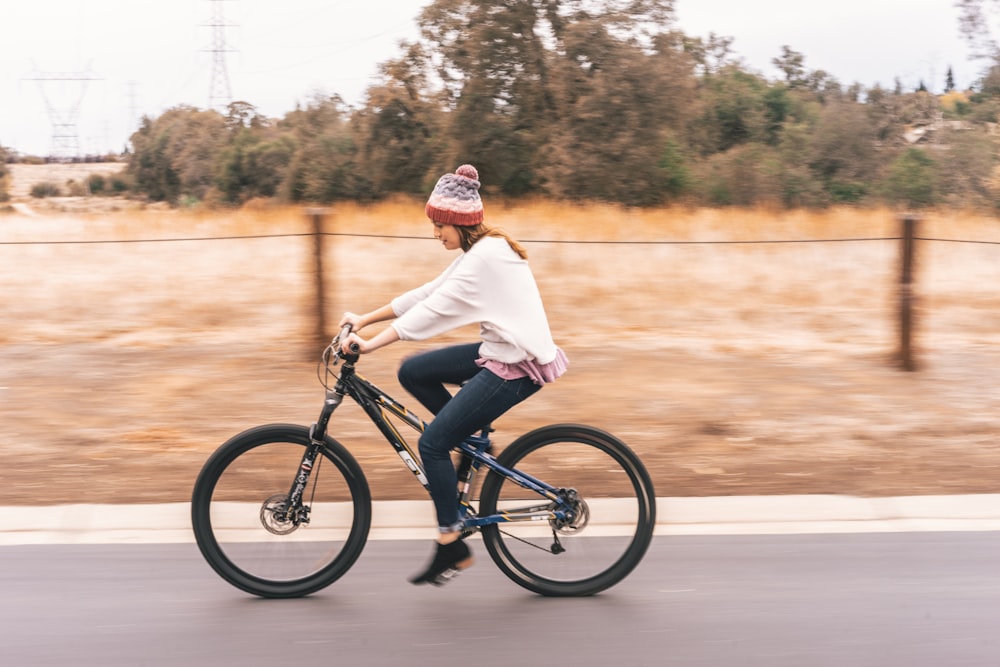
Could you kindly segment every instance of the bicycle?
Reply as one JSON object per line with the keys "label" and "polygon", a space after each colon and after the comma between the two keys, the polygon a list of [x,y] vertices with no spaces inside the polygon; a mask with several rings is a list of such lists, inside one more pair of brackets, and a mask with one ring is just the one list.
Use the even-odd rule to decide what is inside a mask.
{"label": "bicycle", "polygon": [[[230,438],[210,456],[197,477],[192,496],[192,524],[199,550],[216,573],[240,590],[265,598],[300,597],[319,591],[342,577],[359,558],[368,537],[372,515],[371,493],[361,466],[347,448],[328,434],[329,420],[347,395],[357,402],[420,483],[427,486],[422,464],[389,416],[422,433],[426,423],[355,371],[360,354],[340,352],[339,341],[351,331],[347,325],[323,352],[316,372],[327,394],[317,422],[310,427],[288,424],[271,424],[251,428]],[[490,558],[508,578],[527,589],[545,596],[591,596],[620,582],[638,565],[652,540],[656,509],[652,482],[642,462],[624,442],[600,429],[580,424],[553,424],[527,432],[493,457],[488,425],[458,446],[459,503],[465,536],[479,532]],[[477,473],[486,470],[477,499],[473,498]]]}

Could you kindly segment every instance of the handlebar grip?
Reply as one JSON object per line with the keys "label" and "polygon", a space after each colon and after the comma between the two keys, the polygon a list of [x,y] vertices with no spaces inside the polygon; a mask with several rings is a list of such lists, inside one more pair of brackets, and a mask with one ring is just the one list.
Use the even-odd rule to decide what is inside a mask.
{"label": "handlebar grip", "polygon": [[[344,340],[352,331],[352,325],[349,323],[343,326],[337,338],[338,342]],[[360,354],[360,346],[356,343],[351,343],[348,348],[351,354]]]}

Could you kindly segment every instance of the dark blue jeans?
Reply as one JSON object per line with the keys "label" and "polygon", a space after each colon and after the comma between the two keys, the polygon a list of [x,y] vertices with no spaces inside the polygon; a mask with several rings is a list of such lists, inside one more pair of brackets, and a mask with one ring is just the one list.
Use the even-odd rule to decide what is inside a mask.
{"label": "dark blue jeans", "polygon": [[[435,416],[419,438],[419,451],[424,467],[441,532],[452,532],[460,528],[457,495],[457,477],[450,451],[464,440],[540,389],[527,377],[514,380],[505,380],[477,365],[479,343],[454,346],[422,353],[404,360],[398,372],[400,384]],[[459,385],[466,383],[453,397],[445,385]]]}

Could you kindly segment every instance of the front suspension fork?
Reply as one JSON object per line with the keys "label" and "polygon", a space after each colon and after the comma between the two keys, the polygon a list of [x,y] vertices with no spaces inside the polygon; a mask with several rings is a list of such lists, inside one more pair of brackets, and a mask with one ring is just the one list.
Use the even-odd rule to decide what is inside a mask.
{"label": "front suspension fork", "polygon": [[329,391],[327,395],[322,411],[316,423],[311,426],[309,435],[310,441],[300,461],[299,467],[288,493],[284,511],[284,520],[292,522],[296,525],[309,523],[309,506],[303,504],[303,496],[310,478],[318,464],[324,444],[328,423],[333,413],[343,400],[343,393],[336,391]]}

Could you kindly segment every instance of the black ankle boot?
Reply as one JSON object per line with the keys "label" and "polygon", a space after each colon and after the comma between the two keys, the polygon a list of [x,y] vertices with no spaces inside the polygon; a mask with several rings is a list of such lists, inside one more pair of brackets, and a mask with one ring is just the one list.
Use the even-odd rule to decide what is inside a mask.
{"label": "black ankle boot", "polygon": [[425,571],[409,579],[410,583],[417,584],[429,583],[438,586],[445,584],[459,574],[463,570],[471,566],[473,562],[471,551],[462,539],[448,544],[436,543],[436,549],[433,559]]}

